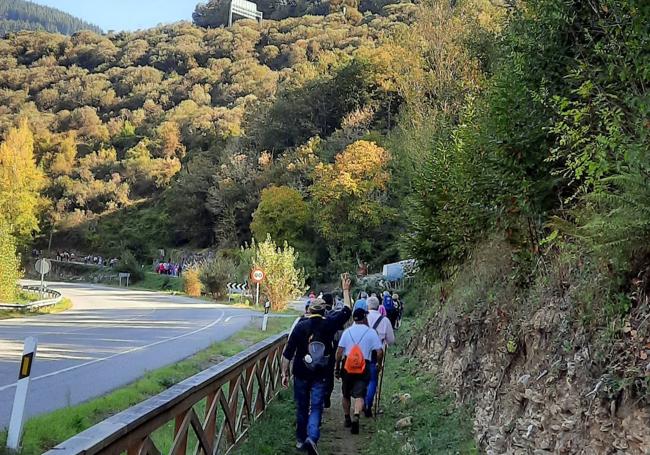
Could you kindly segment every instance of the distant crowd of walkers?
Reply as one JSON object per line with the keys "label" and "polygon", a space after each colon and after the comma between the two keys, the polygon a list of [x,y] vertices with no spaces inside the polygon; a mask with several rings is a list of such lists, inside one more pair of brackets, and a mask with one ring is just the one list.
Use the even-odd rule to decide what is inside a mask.
{"label": "distant crowd of walkers", "polygon": [[154,267],[154,271],[159,274],[172,276],[177,277],[181,276],[183,268],[183,264],[174,263],[170,261],[166,261],[158,263]]}
{"label": "distant crowd of walkers", "polygon": [[[328,293],[310,294],[306,307],[305,315],[298,319],[292,329],[282,357],[281,379],[283,387],[289,387],[289,365],[293,364],[294,399],[296,408],[296,448],[305,451],[310,455],[317,455],[323,411],[331,406],[331,395],[335,386],[335,378],[341,381],[343,417],[341,422],[354,435],[360,433],[360,416],[372,417],[386,348],[395,342],[395,330],[399,327],[403,306],[397,294],[383,293],[381,302],[376,294],[361,293],[353,306],[350,294],[351,279],[347,273],[341,276],[343,299]],[[351,316],[353,324],[346,328]]]}
{"label": "distant crowd of walkers", "polygon": [[115,267],[119,263],[119,259],[115,257],[111,258],[107,258],[101,255],[93,254],[83,256],[79,256],[72,252],[67,251],[57,251],[54,258],[56,261],[67,262],[73,262],[108,267]]}

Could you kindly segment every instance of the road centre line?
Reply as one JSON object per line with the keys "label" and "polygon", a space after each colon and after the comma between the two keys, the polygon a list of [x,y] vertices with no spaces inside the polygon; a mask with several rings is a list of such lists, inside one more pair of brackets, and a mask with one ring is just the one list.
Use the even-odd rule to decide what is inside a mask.
{"label": "road centre line", "polygon": [[[150,344],[129,349],[103,358],[97,359],[77,365],[69,367],[32,378],[32,381],[39,380],[65,373],[84,367],[117,357],[150,348],[167,342],[172,341],[192,335],[208,329],[221,322],[225,314],[225,311],[221,310],[221,316],[211,323],[203,327],[187,333],[155,342]],[[0,387],[0,392],[15,387],[17,383],[13,383]]]}
{"label": "road centre line", "polygon": [[[82,328],[66,331],[37,332],[34,336],[57,335],[67,335],[79,333],[90,330],[93,330],[99,328],[96,326],[92,326],[89,324],[82,327]],[[148,316],[160,310],[161,309],[155,308],[129,318],[122,319],[117,322],[120,323],[142,319],[143,317]],[[17,323],[6,325],[19,330],[23,324],[35,321],[39,321],[38,316],[33,318],[16,319]],[[79,323],[71,322],[65,322],[72,326]],[[44,318],[39,320],[46,326]],[[64,314],[61,316],[68,316],[72,313]],[[55,314],[49,316],[60,316]]]}

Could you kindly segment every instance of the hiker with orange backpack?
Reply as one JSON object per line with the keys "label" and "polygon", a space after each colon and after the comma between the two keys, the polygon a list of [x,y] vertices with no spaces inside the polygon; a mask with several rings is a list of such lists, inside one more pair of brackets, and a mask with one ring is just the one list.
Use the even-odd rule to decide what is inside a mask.
{"label": "hiker with orange backpack", "polygon": [[[370,381],[370,364],[374,361],[380,366],[383,354],[383,347],[377,332],[368,326],[367,310],[358,307],[353,313],[354,324],[344,331],[341,337],[336,354],[336,361],[335,376],[342,380],[343,409],[345,418],[344,426],[351,429],[352,434],[359,434],[359,418],[364,406],[368,385]],[[352,399],[354,399],[353,418],[351,415]]]}
{"label": "hiker with orange backpack", "polygon": [[283,388],[288,388],[290,364],[293,360],[294,398],[296,408],[296,448],[305,451],[310,455],[318,455],[317,443],[320,437],[320,428],[325,401],[328,397],[328,378],[331,374],[331,358],[334,354],[334,336],[348,321],[351,313],[350,278],[347,273],[341,276],[344,299],[344,307],[340,310],[326,314],[326,302],[322,299],[314,299],[309,308],[309,314],[299,320],[291,332],[282,355],[281,368],[281,380]]}

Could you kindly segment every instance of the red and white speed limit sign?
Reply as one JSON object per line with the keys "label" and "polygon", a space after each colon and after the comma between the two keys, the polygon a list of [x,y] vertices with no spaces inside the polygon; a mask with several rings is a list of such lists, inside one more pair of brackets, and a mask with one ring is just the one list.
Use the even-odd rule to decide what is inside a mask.
{"label": "red and white speed limit sign", "polygon": [[251,271],[251,279],[254,283],[258,283],[262,282],[265,278],[265,274],[263,270],[259,268],[256,268]]}

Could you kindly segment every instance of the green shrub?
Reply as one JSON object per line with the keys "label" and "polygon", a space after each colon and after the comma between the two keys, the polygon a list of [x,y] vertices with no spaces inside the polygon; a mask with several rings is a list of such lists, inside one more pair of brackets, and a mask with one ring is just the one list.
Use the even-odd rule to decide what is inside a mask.
{"label": "green shrub", "polygon": [[233,281],[236,273],[236,265],[232,260],[221,257],[217,258],[204,264],[200,270],[200,280],[204,290],[215,298],[219,298],[225,296],[227,290],[226,286],[228,282]]}
{"label": "green shrub", "polygon": [[134,254],[130,250],[126,250],[122,255],[120,260],[115,270],[120,273],[131,273],[130,282],[135,283],[144,280],[144,272],[141,266],[138,262]]}
{"label": "green shrub", "polygon": [[269,299],[273,311],[282,311],[286,308],[290,300],[298,297],[304,293],[306,289],[303,270],[297,268],[297,255],[294,249],[285,242],[283,247],[279,247],[268,235],[265,241],[251,246],[255,249],[254,266],[262,269],[267,276],[261,284],[261,290],[265,297]]}

